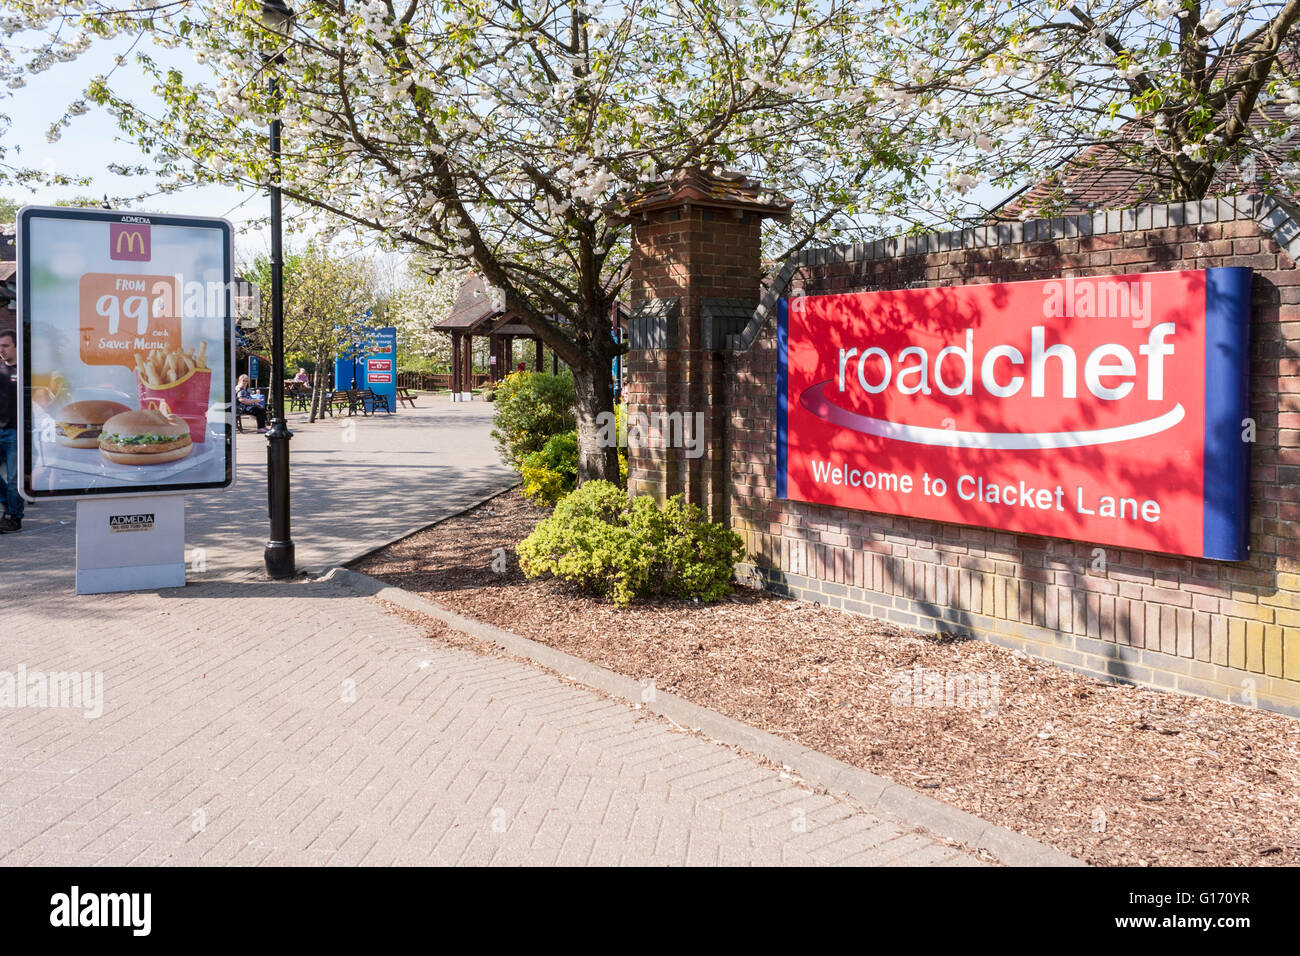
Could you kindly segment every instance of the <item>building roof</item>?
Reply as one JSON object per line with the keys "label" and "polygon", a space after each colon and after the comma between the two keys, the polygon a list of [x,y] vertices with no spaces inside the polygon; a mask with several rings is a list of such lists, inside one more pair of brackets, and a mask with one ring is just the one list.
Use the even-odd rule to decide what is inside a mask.
{"label": "building roof", "polygon": [[505,314],[495,309],[485,283],[479,276],[470,273],[463,282],[448,317],[434,326],[435,329],[445,331],[466,331],[475,330],[486,321]]}
{"label": "building roof", "polygon": [[501,334],[506,335],[530,336],[534,334],[514,313],[496,308],[481,277],[470,273],[463,282],[448,317],[434,326],[436,330],[467,332],[479,335]]}
{"label": "building roof", "polygon": [[[1013,195],[994,211],[992,218],[999,220],[1066,216],[1169,200],[1167,175],[1122,153],[1125,146],[1138,149],[1146,128],[1131,122],[1117,131],[1113,143],[1097,143],[1064,162],[1043,180]],[[1206,195],[1259,194],[1267,188],[1294,196],[1300,183],[1290,154],[1300,146],[1294,121],[1286,115],[1287,102],[1276,100],[1254,109],[1250,119],[1248,132],[1279,121],[1293,125],[1291,135],[1254,154],[1254,170],[1245,169],[1230,160],[1219,165]]]}
{"label": "building roof", "polygon": [[686,204],[733,210],[738,213],[755,212],[763,216],[785,220],[789,215],[794,201],[765,188],[742,172],[704,169],[696,167],[678,170],[656,183],[626,192],[604,207],[611,218],[624,220],[662,208]]}
{"label": "building roof", "polygon": [[[485,284],[479,276],[471,274],[464,281],[447,318],[433,326],[437,331],[468,332],[475,335],[487,335],[494,334],[535,337],[536,333],[515,313],[496,309],[493,305]],[[625,319],[630,315],[630,308],[620,301],[617,305],[618,314]]]}

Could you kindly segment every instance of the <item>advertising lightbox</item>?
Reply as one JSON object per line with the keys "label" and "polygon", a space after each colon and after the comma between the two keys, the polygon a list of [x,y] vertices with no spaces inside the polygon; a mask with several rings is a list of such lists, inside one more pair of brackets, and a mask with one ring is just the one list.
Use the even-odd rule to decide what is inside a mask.
{"label": "advertising lightbox", "polygon": [[233,476],[232,361],[232,228],[226,220],[101,210],[25,207],[17,217],[20,394],[20,456],[26,472],[22,492],[27,499],[168,493],[228,486]]}
{"label": "advertising lightbox", "polygon": [[779,316],[778,496],[792,500],[1226,561],[1247,557],[1248,514],[1250,270],[1241,268],[1210,269],[802,297],[781,302]]}

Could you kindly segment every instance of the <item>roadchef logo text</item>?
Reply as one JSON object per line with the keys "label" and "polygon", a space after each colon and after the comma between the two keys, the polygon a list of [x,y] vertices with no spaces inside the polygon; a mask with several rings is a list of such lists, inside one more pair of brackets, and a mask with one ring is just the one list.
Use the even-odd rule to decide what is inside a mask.
{"label": "roadchef logo text", "polygon": [[[920,425],[856,413],[837,404],[827,392],[833,383],[838,394],[858,389],[866,395],[878,395],[892,388],[902,395],[972,396],[983,402],[1014,398],[1027,387],[1032,398],[1078,399],[1080,379],[1088,394],[1103,402],[1116,402],[1129,396],[1140,383],[1147,401],[1163,403],[1165,392],[1165,358],[1175,354],[1176,324],[1164,321],[1151,327],[1145,343],[1134,352],[1119,342],[1104,343],[1081,355],[1069,343],[1051,340],[1048,325],[1031,326],[1028,343],[984,342],[968,327],[959,342],[938,349],[932,359],[926,347],[908,346],[892,354],[879,346],[866,344],[838,349],[837,379],[816,384],[802,392],[798,401],[811,413],[841,427],[894,440],[927,445],[989,449],[1047,449],[1099,445],[1145,437],[1167,430],[1182,420],[1186,410],[1176,401],[1151,418],[1101,428],[1042,431],[964,430]],[[1046,318],[1130,319],[1136,328],[1150,327],[1151,284],[1110,282],[1103,286],[1070,280],[1045,283],[1043,311]],[[1049,377],[1057,390],[1048,396]]]}
{"label": "roadchef logo text", "polygon": [[147,531],[152,530],[154,523],[154,513],[147,514],[113,515],[109,516],[109,526],[111,533],[124,532]]}

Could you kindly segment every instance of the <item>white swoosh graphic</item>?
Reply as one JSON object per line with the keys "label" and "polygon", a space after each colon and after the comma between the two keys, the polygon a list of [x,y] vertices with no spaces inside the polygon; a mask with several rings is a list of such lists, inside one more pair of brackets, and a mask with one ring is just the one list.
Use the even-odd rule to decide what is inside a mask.
{"label": "white swoosh graphic", "polygon": [[831,379],[804,390],[800,397],[800,404],[811,413],[836,425],[867,434],[912,443],[937,446],[1008,450],[1032,450],[1090,446],[1120,442],[1154,435],[1178,424],[1186,415],[1181,403],[1156,418],[1130,424],[1093,430],[1031,433],[1009,432],[975,432],[901,424],[852,412],[831,403],[823,394]]}

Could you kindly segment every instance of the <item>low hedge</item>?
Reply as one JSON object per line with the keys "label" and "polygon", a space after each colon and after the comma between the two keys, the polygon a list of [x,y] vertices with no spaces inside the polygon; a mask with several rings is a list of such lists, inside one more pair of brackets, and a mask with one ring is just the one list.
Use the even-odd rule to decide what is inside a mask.
{"label": "low hedge", "polygon": [[626,607],[634,599],[662,595],[711,602],[730,594],[735,563],[744,553],[741,538],[724,525],[705,521],[700,509],[676,495],[661,506],[650,496],[638,496],[629,501],[625,491],[606,481],[590,481],[559,501],[552,515],[541,522],[517,549],[521,567],[528,578],[552,576]]}

